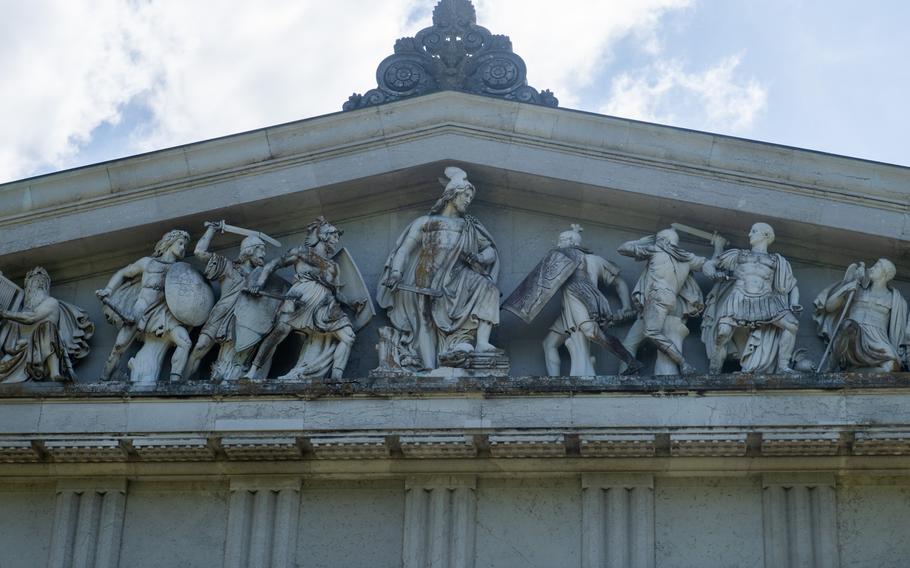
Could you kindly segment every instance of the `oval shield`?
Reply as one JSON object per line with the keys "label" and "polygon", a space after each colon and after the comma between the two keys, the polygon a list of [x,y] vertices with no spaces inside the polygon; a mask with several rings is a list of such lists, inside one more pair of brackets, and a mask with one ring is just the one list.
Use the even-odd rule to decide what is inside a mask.
{"label": "oval shield", "polygon": [[169,268],[165,281],[165,296],[168,307],[176,319],[188,326],[194,327],[204,324],[215,302],[214,292],[201,273],[186,262],[177,262]]}

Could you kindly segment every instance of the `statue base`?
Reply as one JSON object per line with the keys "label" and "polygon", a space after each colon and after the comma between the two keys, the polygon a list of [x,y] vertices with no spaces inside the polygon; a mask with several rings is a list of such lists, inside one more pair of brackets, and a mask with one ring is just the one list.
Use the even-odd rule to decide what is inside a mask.
{"label": "statue base", "polygon": [[400,341],[400,333],[389,327],[382,327],[379,332],[380,341],[377,347],[380,358],[380,366],[368,373],[370,378],[389,378],[415,376],[452,378],[467,377],[509,377],[510,362],[506,353],[502,350],[482,352],[464,351],[453,351],[439,355],[439,368],[427,370],[418,368],[416,353],[405,350]]}

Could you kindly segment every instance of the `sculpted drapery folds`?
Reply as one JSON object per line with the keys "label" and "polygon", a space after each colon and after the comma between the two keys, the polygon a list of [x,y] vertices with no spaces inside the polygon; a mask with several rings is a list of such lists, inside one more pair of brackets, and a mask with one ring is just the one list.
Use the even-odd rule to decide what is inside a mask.
{"label": "sculpted drapery folds", "polygon": [[790,362],[794,349],[799,322],[795,314],[801,311],[797,282],[788,261],[781,255],[768,253],[767,249],[775,237],[773,229],[765,223],[755,223],[749,234],[751,250],[733,249],[726,251],[704,265],[705,273],[719,280],[708,296],[702,326],[702,338],[707,350],[711,373],[719,373],[729,353],[737,354],[743,371],[758,373],[793,373]]}
{"label": "sculpted drapery folds", "polygon": [[[674,229],[665,229],[652,236],[624,243],[617,251],[621,254],[647,263],[633,290],[632,297],[638,316],[625,338],[624,346],[634,354],[644,339],[653,342],[660,351],[654,374],[692,374],[697,370],[685,360],[682,353],[682,342],[689,333],[685,323],[688,318],[700,315],[704,308],[703,295],[692,273],[702,269],[707,259],[679,248],[679,236]],[[725,241],[715,234],[714,242],[716,255],[723,248]]]}
{"label": "sculpted drapery folds", "polygon": [[[238,258],[233,261],[208,249],[216,231],[225,231],[225,221],[206,223],[206,231],[195,247],[194,255],[206,263],[204,274],[207,279],[220,282],[220,296],[203,326],[191,353],[184,377],[191,378],[197,371],[201,360],[215,344],[220,345],[218,357],[212,369],[212,380],[234,380],[240,377],[247,366],[253,352],[263,334],[243,333],[255,327],[250,319],[273,319],[275,302],[247,302],[242,293],[254,284],[265,261],[266,243],[260,236],[253,234],[246,236],[241,243]],[[264,310],[269,313],[256,314]]]}
{"label": "sculpted drapery folds", "polygon": [[412,370],[431,370],[440,366],[440,359],[448,359],[458,354],[498,352],[490,342],[491,329],[499,323],[499,291],[496,285],[499,273],[499,255],[492,237],[481,222],[465,213],[475,194],[475,188],[467,179],[467,173],[456,167],[449,167],[444,170],[447,178],[443,195],[427,214],[412,222],[397,241],[385,265],[377,295],[379,306],[386,308],[396,335],[397,360]]}
{"label": "sculpted drapery folds", "polygon": [[[372,314],[372,307],[358,270],[343,248],[336,253],[336,247],[343,232],[320,216],[308,226],[304,245],[290,249],[285,255],[268,263],[262,270],[252,292],[256,295],[265,285],[270,275],[279,268],[293,265],[295,273],[294,281],[279,308],[274,325],[259,347],[246,378],[259,378],[259,373],[269,365],[278,345],[294,331],[306,337],[297,361],[292,369],[278,380],[300,380],[319,379],[330,375],[332,379],[342,379],[355,337],[355,331],[367,323]],[[347,306],[354,314],[354,322],[342,308]]]}
{"label": "sculpted drapery folds", "polygon": [[[214,302],[213,294],[201,275],[185,263],[177,262],[184,257],[190,234],[181,230],[172,230],[165,234],[156,245],[152,256],[144,257],[116,272],[104,288],[95,292],[105,306],[104,313],[109,322],[120,328],[102,374],[102,379],[109,380],[117,369],[121,356],[136,338],[143,342],[142,348],[129,362],[131,382],[155,382],[159,377],[164,355],[171,345],[175,347],[171,360],[171,379],[180,380],[189,356],[191,345],[188,329],[204,322]],[[175,315],[175,307],[180,313]]]}
{"label": "sculpted drapery folds", "polygon": [[908,306],[901,293],[890,285],[896,274],[895,265],[886,259],[880,259],[867,271],[863,263],[852,264],[847,270],[843,280],[824,289],[814,300],[814,320],[818,326],[819,334],[824,340],[831,343],[829,347],[835,367],[842,370],[895,372],[900,370],[906,356],[906,344],[908,340]]}
{"label": "sculpted drapery folds", "polygon": [[41,267],[36,267],[28,273],[25,279],[25,291],[21,290],[11,282],[3,278],[2,283],[5,308],[0,310],[0,383],[15,383],[30,380],[40,381],[45,380],[59,381],[74,380],[73,362],[86,356],[89,352],[88,342],[94,332],[94,326],[85,311],[78,307],[52,297],[49,293],[51,281],[49,274]]}
{"label": "sculpted drapery folds", "polygon": [[[521,317],[526,323],[530,323],[557,291],[562,290],[562,305],[560,314],[553,323],[543,343],[547,371],[550,376],[558,376],[560,372],[559,346],[566,345],[569,351],[571,364],[570,372],[571,376],[591,376],[596,374],[590,347],[592,341],[610,350],[626,364],[630,373],[638,372],[640,364],[620,343],[618,339],[605,333],[602,328],[634,316],[627,286],[619,276],[619,267],[582,246],[581,225],[573,224],[570,230],[560,233],[557,244],[516,289],[504,303],[503,308]],[[622,312],[614,314],[605,295],[599,288],[601,284],[614,287],[622,305]]]}

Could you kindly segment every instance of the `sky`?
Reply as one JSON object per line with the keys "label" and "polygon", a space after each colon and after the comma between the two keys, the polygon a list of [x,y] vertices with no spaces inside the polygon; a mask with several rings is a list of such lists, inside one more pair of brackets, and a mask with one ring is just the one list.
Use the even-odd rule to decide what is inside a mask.
{"label": "sky", "polygon": [[[375,66],[391,52],[395,40],[431,25],[432,0],[0,0],[0,151],[0,183],[338,111],[350,94],[375,87]],[[475,0],[480,25],[511,38],[514,49],[527,63],[529,84],[553,91],[565,107],[910,166],[908,94],[910,90],[910,35],[905,30],[910,14],[910,1],[889,0]]]}

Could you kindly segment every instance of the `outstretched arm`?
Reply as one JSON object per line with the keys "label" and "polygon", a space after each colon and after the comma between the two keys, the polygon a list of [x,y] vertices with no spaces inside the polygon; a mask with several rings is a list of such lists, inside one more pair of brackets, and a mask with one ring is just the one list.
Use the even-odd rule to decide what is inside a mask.
{"label": "outstretched arm", "polygon": [[646,248],[654,242],[654,236],[647,236],[640,239],[626,242],[621,245],[617,250],[618,253],[624,256],[632,257],[638,260],[644,260],[650,257],[650,251]]}
{"label": "outstretched arm", "polygon": [[115,290],[121,286],[126,278],[133,278],[140,275],[144,272],[144,259],[131,264],[117,271],[111,278],[107,284],[103,289],[96,291],[96,295],[102,298],[109,296]]}
{"label": "outstretched arm", "polygon": [[209,261],[212,255],[212,254],[208,249],[215,232],[220,230],[223,231],[224,221],[217,222],[205,222],[206,230],[202,237],[199,240],[194,250],[194,255],[204,261]]}
{"label": "outstretched arm", "polygon": [[48,298],[43,301],[33,310],[25,310],[17,312],[12,312],[5,310],[0,310],[0,318],[10,320],[22,324],[30,325],[49,318],[53,315],[53,312],[57,305],[56,299]]}
{"label": "outstretched arm", "polygon": [[274,259],[264,265],[260,274],[253,288],[254,290],[258,290],[264,286],[269,276],[276,270],[292,264],[297,261],[300,255],[298,249],[291,249],[284,255]]}

